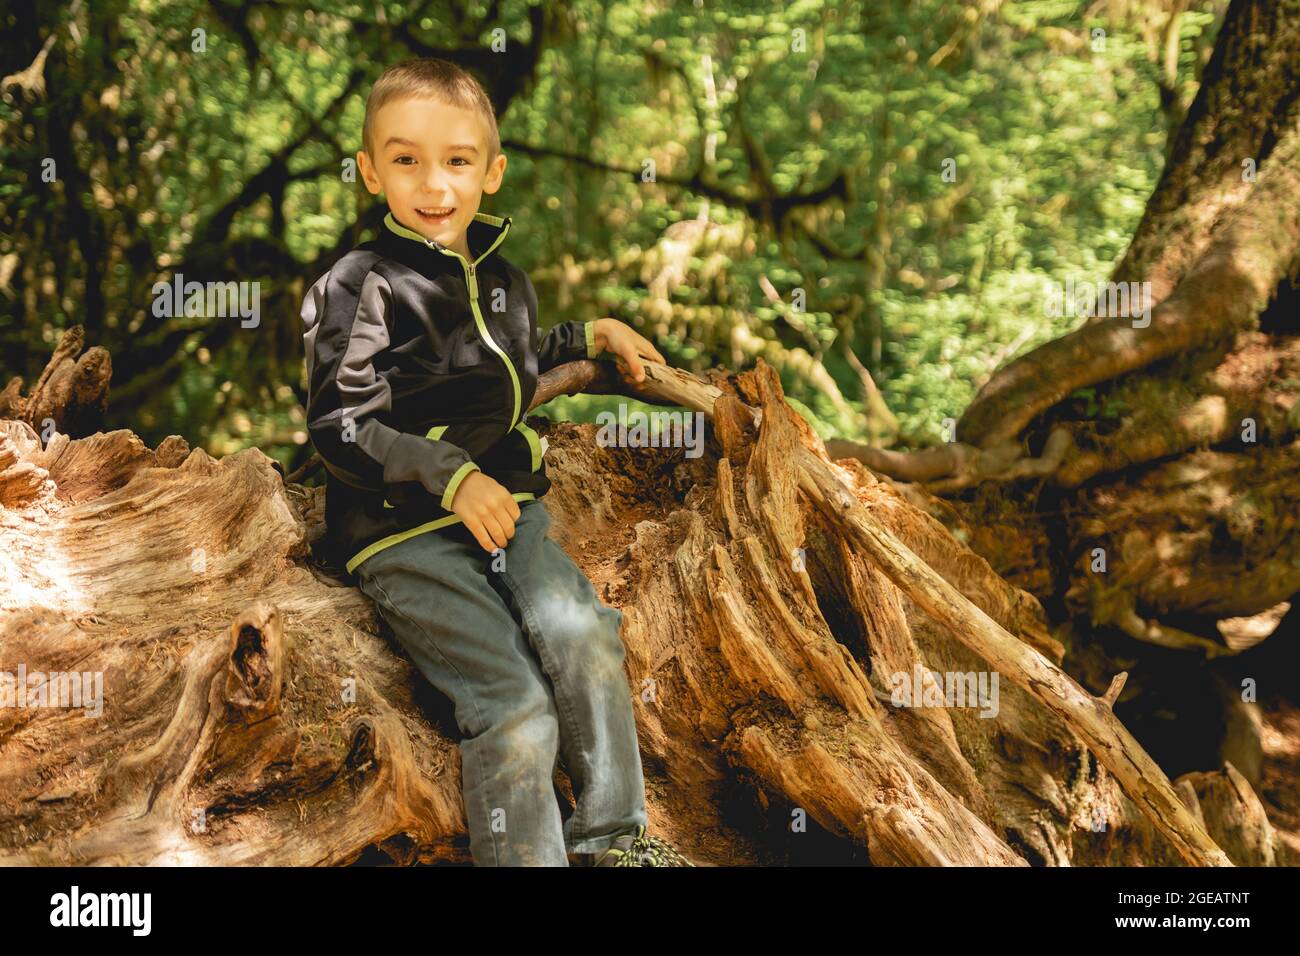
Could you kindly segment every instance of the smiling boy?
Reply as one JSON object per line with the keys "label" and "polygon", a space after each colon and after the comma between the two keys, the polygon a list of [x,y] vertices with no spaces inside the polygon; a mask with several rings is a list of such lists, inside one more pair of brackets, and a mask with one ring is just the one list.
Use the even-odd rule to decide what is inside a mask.
{"label": "smiling boy", "polygon": [[[333,544],[423,675],[453,701],[461,739],[463,797],[475,865],[569,865],[569,856],[599,866],[692,866],[667,842],[647,833],[642,771],[619,631],[623,613],[602,604],[585,575],[547,534],[545,444],[524,421],[539,375],[564,362],[613,352],[640,381],[643,360],[665,361],[648,340],[615,319],[562,322],[538,339],[537,298],[527,274],[500,253],[513,221],[479,212],[482,196],[499,190],[506,167],[492,106],[480,84],[453,63],[427,58],[400,63],[383,72],[368,97],[358,165],[370,194],[384,194],[389,210],[379,235],[346,254],[307,294],[302,310],[309,389],[307,429],[327,469],[326,521]],[[562,756],[573,784],[576,807],[563,823],[551,778]]]}

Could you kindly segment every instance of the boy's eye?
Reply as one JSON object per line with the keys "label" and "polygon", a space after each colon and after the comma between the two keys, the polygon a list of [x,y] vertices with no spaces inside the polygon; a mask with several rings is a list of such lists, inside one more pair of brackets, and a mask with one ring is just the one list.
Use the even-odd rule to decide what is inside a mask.
{"label": "boy's eye", "polygon": [[[409,165],[415,162],[412,156],[406,155],[402,155],[395,158],[393,162],[405,165]],[[408,160],[411,162],[403,162]]]}
{"label": "boy's eye", "polygon": [[457,156],[452,158],[452,162],[456,162],[458,160],[468,165],[471,163],[463,157]]}

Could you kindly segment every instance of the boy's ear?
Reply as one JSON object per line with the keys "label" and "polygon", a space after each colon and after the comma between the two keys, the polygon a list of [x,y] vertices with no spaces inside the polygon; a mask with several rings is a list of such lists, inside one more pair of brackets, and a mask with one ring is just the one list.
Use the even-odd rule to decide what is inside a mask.
{"label": "boy's ear", "polygon": [[484,192],[491,194],[497,192],[502,184],[504,172],[507,164],[507,158],[504,152],[500,152],[489,168],[484,183]]}
{"label": "boy's ear", "polygon": [[367,190],[373,195],[378,195],[382,187],[367,153],[363,150],[359,150],[356,155],[357,164]]}

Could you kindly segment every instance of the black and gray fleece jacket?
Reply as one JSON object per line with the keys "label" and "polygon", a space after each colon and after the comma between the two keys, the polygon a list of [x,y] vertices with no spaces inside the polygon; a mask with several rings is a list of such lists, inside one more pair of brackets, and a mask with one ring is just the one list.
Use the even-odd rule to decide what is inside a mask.
{"label": "black and gray fleece jacket", "polygon": [[389,211],[378,237],[351,250],[313,284],[301,307],[308,382],[307,431],[327,470],[326,513],[330,550],[352,572],[371,555],[406,538],[461,522],[449,508],[460,482],[476,469],[505,485],[517,502],[540,497],[549,489],[540,437],[522,420],[535,391],[538,375],[563,362],[596,356],[592,322],[561,322],[538,341],[536,293],[526,273],[499,254],[512,220],[478,213],[466,231],[472,261],[400,224]]}

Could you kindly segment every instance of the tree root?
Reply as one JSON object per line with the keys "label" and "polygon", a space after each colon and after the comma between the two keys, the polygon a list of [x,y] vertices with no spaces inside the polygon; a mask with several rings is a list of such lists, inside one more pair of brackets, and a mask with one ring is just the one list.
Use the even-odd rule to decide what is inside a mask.
{"label": "tree root", "polygon": [[[1163,772],[1112,714],[1109,705],[1089,694],[1041,655],[1003,629],[879,524],[848,492],[829,467],[806,448],[797,447],[795,465],[800,490],[852,537],[899,589],[951,632],[963,645],[1035,697],[1090,744],[1091,748],[1136,804],[1192,865],[1232,865],[1179,799]],[[780,392],[771,370],[760,366],[759,390],[764,410],[771,409],[771,394]],[[673,371],[654,367],[655,380],[673,381]],[[784,427],[769,415],[768,429]],[[796,444],[786,439],[780,443],[786,447]],[[678,396],[685,405],[687,395]]]}

